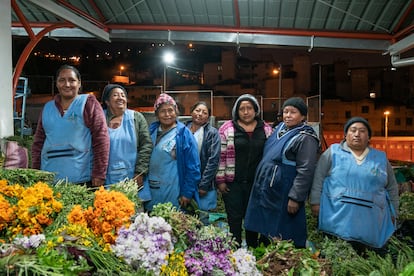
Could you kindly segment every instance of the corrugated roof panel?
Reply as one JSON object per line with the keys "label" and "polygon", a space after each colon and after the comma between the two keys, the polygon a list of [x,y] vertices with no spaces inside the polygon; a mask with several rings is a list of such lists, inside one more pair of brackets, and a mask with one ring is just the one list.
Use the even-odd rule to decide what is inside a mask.
{"label": "corrugated roof panel", "polygon": [[349,7],[345,15],[345,17],[342,26],[339,28],[342,30],[358,30],[358,25],[369,3],[369,1],[361,0],[355,0],[351,2]]}
{"label": "corrugated roof panel", "polygon": [[[105,23],[111,23],[109,24],[119,23],[123,24],[128,23],[132,23],[126,14],[127,11],[125,5],[123,5],[119,2],[109,2],[112,4],[105,4],[105,1],[99,1],[100,5],[96,5],[100,8],[106,19]],[[127,7],[130,8],[130,6]]]}
{"label": "corrugated roof panel", "polygon": [[294,28],[297,7],[298,5],[298,1],[283,1],[281,6],[280,17],[280,28]]}
{"label": "corrugated roof panel", "polygon": [[138,22],[142,22],[141,12],[142,13],[146,11],[149,19],[150,21],[151,19],[151,14],[148,9],[148,7],[145,2],[138,2],[130,0],[126,2],[128,3],[123,5],[126,9],[126,15],[129,19],[127,23],[132,24],[137,24]]}
{"label": "corrugated roof panel", "polygon": [[309,27],[309,28],[314,30],[333,29],[338,29],[336,28],[332,28],[331,26],[327,26],[326,21],[326,19],[328,15],[332,9],[328,6],[319,2],[316,2],[314,7],[313,9],[313,13]]}
{"label": "corrugated roof panel", "polygon": [[[397,5],[394,1],[387,1],[385,6],[382,10],[380,14],[377,19],[378,24],[382,27],[386,28],[387,29],[389,33],[391,33],[395,26],[396,19],[400,17],[405,9],[401,8],[406,4],[399,2],[401,3]],[[381,29],[374,28],[374,30],[382,31],[381,30]]]}
{"label": "corrugated roof panel", "polygon": [[206,5],[205,1],[201,0],[192,0],[191,3],[193,11],[194,16],[195,24],[207,25],[209,23],[208,21]]}
{"label": "corrugated roof panel", "polygon": [[[207,5],[206,8],[207,12],[206,16],[208,20],[208,24],[217,25],[224,25],[223,15],[224,15],[223,11],[222,2],[224,2],[225,1],[215,0],[210,0]],[[225,12],[229,12],[228,8],[227,10],[226,8]]]}
{"label": "corrugated roof panel", "polygon": [[304,0],[299,3],[296,15],[294,26],[295,28],[304,29],[309,29],[310,24],[314,5],[314,1],[306,0]]}
{"label": "corrugated roof panel", "polygon": [[264,26],[265,8],[265,2],[263,1],[250,1],[248,5],[247,18],[248,26],[262,27]]}
{"label": "corrugated roof panel", "polygon": [[[61,20],[52,14],[42,9],[37,6],[26,1],[21,0],[17,0],[16,2],[24,15],[29,22],[60,22]],[[12,15],[12,19],[15,18],[18,22],[18,20],[13,11]]]}
{"label": "corrugated roof panel", "polygon": [[248,27],[249,25],[249,1],[247,0],[240,0],[238,1],[239,15],[240,25],[243,27]]}
{"label": "corrugated roof panel", "polygon": [[182,24],[180,15],[178,10],[178,6],[181,6],[182,1],[177,1],[177,4],[175,0],[161,0],[163,1],[159,1],[161,6],[162,6],[162,10],[165,15],[168,24]]}
{"label": "corrugated roof panel", "polygon": [[[225,26],[234,26],[236,25],[235,12],[233,4],[233,0],[221,0],[220,2],[220,6],[222,13],[222,24]],[[212,22],[210,22],[213,24],[216,24]]]}
{"label": "corrugated roof panel", "polygon": [[263,21],[263,27],[268,28],[277,28],[279,27],[280,13],[280,5],[281,7],[280,1],[274,1],[266,0],[265,5],[265,17]]}
{"label": "corrugated roof panel", "polygon": [[280,5],[279,1],[275,1],[273,2],[267,1],[265,7],[265,17],[263,21],[263,27],[268,28],[276,28],[279,26],[280,12],[279,14]]}
{"label": "corrugated roof panel", "polygon": [[177,5],[177,8],[181,18],[181,20],[180,20],[182,24],[193,24],[195,23],[193,10],[192,7],[191,1],[187,0],[182,0],[180,3],[180,5]]}
{"label": "corrugated roof panel", "polygon": [[[412,1],[398,0],[394,1],[389,1],[387,4],[387,8],[385,13],[384,11],[384,16],[380,18],[381,22],[388,22],[383,25],[387,24],[389,31],[393,31],[399,20],[404,14],[405,12],[409,7]],[[401,28],[405,28],[414,23],[413,18],[414,14],[411,9],[411,12],[401,26]],[[405,25],[404,22],[408,22]]]}
{"label": "corrugated roof panel", "polygon": [[[247,43],[255,44],[258,39],[259,35],[263,35],[263,41],[273,40],[272,45],[291,45],[297,41],[307,41],[312,34],[319,38],[314,43],[323,43],[327,48],[344,38],[355,39],[355,45],[362,45],[361,41],[366,35],[368,45],[374,38],[382,45],[388,45],[392,41],[398,41],[412,34],[414,19],[414,2],[407,0],[89,0],[68,0],[64,1],[46,0],[16,0],[17,5],[22,11],[29,22],[38,27],[62,21],[54,15],[53,7],[59,5],[78,15],[83,14],[84,19],[96,24],[99,28],[106,30],[104,26],[97,24],[96,20],[100,21],[110,29],[109,35],[115,35],[119,40],[123,36],[128,37],[148,37],[152,40],[156,39],[165,40],[166,31],[170,29],[172,35],[178,35],[177,30],[185,37],[200,37],[200,41],[208,41],[215,43],[212,33],[222,34],[226,41],[233,42],[247,29],[251,30],[245,34]],[[13,25],[17,28],[22,28],[16,13],[12,11]],[[76,17],[69,14],[65,18],[81,29],[81,25],[76,23]],[[225,27],[233,28],[231,35]],[[30,2],[38,2],[41,8]],[[205,30],[209,33],[201,33],[200,29]],[[73,9],[64,4],[73,5]],[[281,42],[289,39],[287,44]],[[156,27],[151,31],[151,25]],[[338,38],[333,37],[337,32]],[[409,47],[404,44],[403,48]],[[75,10],[84,11],[80,13]],[[240,27],[240,32],[236,29]],[[278,31],[283,31],[282,35]]]}
{"label": "corrugated roof panel", "polygon": [[382,0],[378,0],[380,1],[370,2],[368,4],[364,14],[358,24],[357,29],[362,30],[379,30],[389,32],[390,30],[389,29],[390,25],[384,21],[380,21],[378,20],[384,10],[387,14],[390,11],[387,7],[387,2],[391,2],[392,1]]}
{"label": "corrugated roof panel", "polygon": [[[392,25],[392,29],[394,29],[397,25],[398,22],[399,24],[399,19],[400,19],[402,15],[404,15],[407,10],[411,7],[412,3],[409,1],[403,1],[405,2],[402,6],[399,13],[394,17],[394,22]],[[404,29],[414,24],[414,13],[412,9],[411,11],[402,23],[400,27],[402,29]]]}
{"label": "corrugated roof panel", "polygon": [[152,9],[150,5],[146,2],[140,2],[136,7],[138,11],[138,14],[136,18],[136,22],[133,23],[136,24],[142,24],[144,23],[151,24],[155,22],[154,15],[155,13],[152,12]]}
{"label": "corrugated roof panel", "polygon": [[[163,7],[159,0],[155,0],[151,1],[144,1],[140,2],[140,7],[142,7],[145,3],[146,7],[147,5],[149,10],[145,9],[145,18],[149,19],[151,21],[147,21],[143,16],[143,20],[142,22],[138,22],[138,24],[165,24],[169,23],[164,12]],[[151,14],[151,17],[149,17],[149,14]]]}

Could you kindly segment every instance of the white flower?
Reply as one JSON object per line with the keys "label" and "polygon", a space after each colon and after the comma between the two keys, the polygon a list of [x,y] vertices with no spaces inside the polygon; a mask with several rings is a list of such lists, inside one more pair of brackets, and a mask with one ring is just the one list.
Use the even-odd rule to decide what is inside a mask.
{"label": "white flower", "polygon": [[28,237],[27,236],[19,237],[15,238],[13,242],[14,244],[19,245],[26,249],[35,248],[37,248],[45,239],[45,235],[43,234],[39,234],[37,235],[32,235]]}
{"label": "white flower", "polygon": [[166,258],[173,249],[173,244],[171,240],[172,228],[163,218],[157,217],[150,217],[145,213],[140,213],[135,219],[128,229],[121,229],[115,243],[112,247],[113,251],[118,257],[122,257],[128,264],[150,270],[157,275],[159,274],[161,266],[167,263]]}
{"label": "white flower", "polygon": [[240,248],[231,255],[234,259],[234,263],[236,274],[238,276],[257,276],[262,275],[260,271],[257,269],[255,256],[250,253],[247,249],[243,248]]}

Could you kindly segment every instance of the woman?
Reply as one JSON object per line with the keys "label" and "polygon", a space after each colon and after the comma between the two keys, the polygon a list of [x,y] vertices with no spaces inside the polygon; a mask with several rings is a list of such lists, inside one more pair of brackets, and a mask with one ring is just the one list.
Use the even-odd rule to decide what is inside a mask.
{"label": "woman", "polygon": [[319,229],[325,232],[349,241],[360,254],[366,249],[382,248],[395,230],[395,220],[399,205],[398,186],[391,166],[384,152],[369,147],[369,141],[372,133],[370,125],[366,119],[359,117],[353,117],[344,126],[345,139],[341,143],[331,145],[321,156],[316,169],[310,199],[313,214],[319,216]]}
{"label": "woman", "polygon": [[55,180],[66,179],[72,183],[84,183],[96,187],[104,184],[108,165],[109,145],[109,138],[104,115],[102,108],[95,96],[86,94],[78,95],[81,88],[81,77],[78,70],[74,67],[69,65],[62,65],[56,73],[56,86],[59,92],[52,101],[46,103],[39,118],[32,148],[32,165],[33,169],[39,169],[56,173]]}
{"label": "woman", "polygon": [[[216,182],[218,189],[221,193],[224,201],[230,231],[240,246],[242,245],[242,222],[244,218],[254,177],[254,172],[262,157],[264,144],[267,138],[272,133],[272,127],[259,118],[260,111],[260,107],[255,97],[249,94],[244,94],[237,98],[232,110],[232,119],[224,123],[219,129],[219,133],[221,141],[221,149],[220,162],[216,178]],[[245,231],[246,242],[248,246],[255,246],[257,238],[257,232]]]}
{"label": "woman", "polygon": [[283,105],[283,120],[275,129],[272,135],[266,142],[263,157],[257,168],[253,186],[246,214],[245,225],[246,229],[260,233],[259,243],[269,244],[271,238],[280,238],[284,240],[293,240],[295,246],[301,248],[305,247],[307,235],[305,205],[311,186],[315,165],[317,161],[319,149],[319,141],[314,129],[304,123],[307,113],[307,106],[301,98],[294,97],[285,101]]}
{"label": "woman", "polygon": [[[199,205],[199,209],[205,211],[209,211],[216,208],[217,204],[217,193],[214,182],[220,159],[220,137],[216,128],[215,128],[209,124],[210,110],[205,102],[198,102],[192,106],[191,111],[192,120],[187,122],[186,125],[191,131],[196,139],[198,146],[198,151],[200,156],[201,170],[201,179],[198,185],[198,189],[200,200]],[[206,225],[208,222],[208,217],[203,221]]]}
{"label": "woman", "polygon": [[81,88],[81,77],[75,66],[63,65],[58,70],[56,76],[56,86],[59,92],[54,99],[46,104],[39,118],[32,148],[32,168],[55,172],[55,180],[66,179],[70,182],[78,184],[83,183],[96,187],[104,184],[107,170],[109,153],[109,137],[104,113],[100,104],[94,96],[86,94],[78,95]]}
{"label": "woman", "polygon": [[198,204],[198,195],[197,186],[200,181],[200,160],[198,154],[197,143],[189,129],[177,119],[178,113],[177,105],[173,98],[167,94],[163,93],[157,99],[154,106],[157,121],[152,123],[149,128],[152,141],[154,147],[150,159],[149,170],[146,181],[150,189],[151,196],[151,200],[147,201],[144,206],[147,211],[151,211],[154,205],[161,203],[170,202],[176,207],[185,210],[193,198]]}
{"label": "woman", "polygon": [[109,163],[105,185],[117,183],[127,178],[134,179],[139,187],[143,187],[143,177],[148,171],[149,161],[152,149],[152,142],[149,134],[147,122],[142,114],[133,110],[127,109],[127,93],[124,87],[116,84],[108,84],[104,89],[102,95],[102,100],[107,122],[110,140],[110,148]]}

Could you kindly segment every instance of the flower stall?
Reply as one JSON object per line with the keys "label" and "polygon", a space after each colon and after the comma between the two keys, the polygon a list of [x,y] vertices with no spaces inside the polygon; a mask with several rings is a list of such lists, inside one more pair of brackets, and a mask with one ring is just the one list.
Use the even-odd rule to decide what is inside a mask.
{"label": "flower stall", "polygon": [[[325,238],[311,230],[309,236],[313,241],[307,249],[296,249],[290,241],[275,240],[267,247],[261,246],[255,249],[239,248],[227,229],[215,223],[207,226],[203,225],[197,217],[180,212],[169,203],[156,205],[151,213],[143,212],[142,204],[137,197],[137,187],[135,183],[127,180],[112,186],[108,189],[100,188],[91,189],[84,186],[61,182],[51,185],[53,177],[50,173],[27,169],[0,170],[0,275],[250,275],[367,275],[374,271],[379,275],[410,275],[414,270],[414,256],[412,248],[396,239],[391,239],[390,254],[386,256],[369,255],[364,257],[358,256],[346,242]],[[315,228],[310,219],[310,229]]]}

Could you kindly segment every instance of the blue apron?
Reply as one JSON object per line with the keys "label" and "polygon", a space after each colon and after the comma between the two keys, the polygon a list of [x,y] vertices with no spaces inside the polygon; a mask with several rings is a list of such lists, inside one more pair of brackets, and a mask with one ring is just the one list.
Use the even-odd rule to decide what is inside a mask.
{"label": "blue apron", "polygon": [[126,109],[122,119],[122,125],[115,129],[108,128],[110,143],[109,164],[105,184],[107,185],[117,183],[127,178],[131,180],[134,176],[136,161],[138,157],[137,152],[137,140],[134,121],[134,111]]}
{"label": "blue apron", "polygon": [[76,97],[62,117],[53,100],[46,104],[42,113],[42,122],[46,137],[43,146],[41,156],[41,170],[49,171],[56,173],[55,180],[66,179],[72,183],[79,183],[86,182],[91,180],[93,154],[92,151],[92,140],[90,130],[85,124],[83,114],[88,95],[84,94]]}
{"label": "blue apron", "polygon": [[347,152],[340,148],[339,144],[331,145],[332,167],[330,175],[324,180],[320,203],[319,224],[319,230],[335,235],[345,240],[361,242],[372,247],[380,248],[384,246],[395,230],[395,226],[391,218],[395,214],[392,206],[388,199],[388,194],[385,188],[387,180],[387,161],[385,153],[371,148],[364,161],[359,166],[350,152]]}
{"label": "blue apron", "polygon": [[149,172],[147,176],[145,185],[149,187],[151,194],[151,200],[145,202],[145,209],[151,211],[154,205],[161,203],[171,202],[174,206],[178,208],[180,207],[179,202],[180,188],[177,163],[175,156],[176,148],[176,127],[165,134],[154,147],[152,153],[149,165]]}
{"label": "blue apron", "polygon": [[279,138],[278,134],[281,124],[279,126],[269,138],[265,144],[263,157],[257,168],[254,182],[245,217],[245,229],[263,234],[267,237],[278,238],[285,240],[293,240],[296,246],[301,247],[305,247],[307,235],[305,206],[302,203],[298,211],[295,215],[290,215],[287,211],[287,206],[289,199],[288,195],[297,174],[296,169],[296,163],[285,158],[285,151],[302,129],[301,127],[289,131]]}

